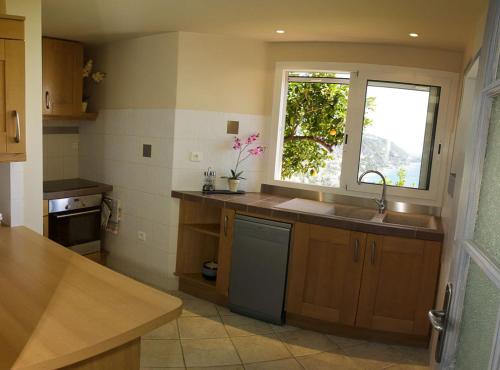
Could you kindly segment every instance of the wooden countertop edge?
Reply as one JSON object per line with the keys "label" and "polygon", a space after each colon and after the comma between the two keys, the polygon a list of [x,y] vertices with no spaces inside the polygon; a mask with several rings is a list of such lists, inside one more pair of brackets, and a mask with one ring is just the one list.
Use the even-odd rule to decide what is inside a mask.
{"label": "wooden countertop edge", "polygon": [[[293,222],[301,222],[320,225],[330,227],[334,227],[356,231],[377,234],[410,238],[422,240],[443,242],[444,236],[441,221],[437,218],[437,230],[402,225],[383,223],[379,223],[362,220],[304,212],[280,209],[272,206],[259,204],[262,200],[252,203],[232,202],[232,199],[241,199],[244,195],[225,195],[219,198],[215,195],[205,195],[200,192],[171,190],[171,197],[189,201],[201,202],[205,202],[217,207],[233,209],[237,211],[261,215],[264,217],[274,217]],[[284,199],[283,197],[267,194],[269,199],[274,198],[283,198],[283,202],[291,199]],[[266,194],[265,193],[247,193],[247,195]]]}
{"label": "wooden countertop edge", "polygon": [[140,337],[165,324],[179,317],[182,311],[182,302],[178,308],[147,323],[127,332],[109,339],[105,341],[96,343],[93,345],[72,353],[39,363],[27,366],[19,367],[14,366],[11,370],[47,370],[56,369],[76,364],[80,362],[96,356],[118,347]]}

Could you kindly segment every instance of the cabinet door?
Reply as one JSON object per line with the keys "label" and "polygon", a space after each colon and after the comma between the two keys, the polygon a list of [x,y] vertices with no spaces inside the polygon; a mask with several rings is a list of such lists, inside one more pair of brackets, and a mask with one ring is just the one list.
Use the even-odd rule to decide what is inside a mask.
{"label": "cabinet door", "polygon": [[5,111],[6,133],[6,153],[21,154],[26,152],[25,108],[25,48],[24,41],[20,40],[4,40],[5,49],[4,74],[5,92],[5,107],[1,109]]}
{"label": "cabinet door", "polygon": [[43,94],[42,99],[43,113],[47,114],[63,116],[79,115],[81,111],[83,80],[82,74],[83,62],[83,48],[81,44],[74,42],[53,39],[47,38],[43,38],[42,46],[43,58]]}
{"label": "cabinet door", "polygon": [[354,325],[361,279],[366,234],[326,227],[297,223],[294,227],[292,251],[287,298],[287,311],[305,316],[335,323]]}
{"label": "cabinet door", "polygon": [[221,219],[220,234],[218,256],[218,269],[216,287],[217,292],[225,296],[228,296],[231,262],[231,257],[233,234],[233,230],[235,211],[229,209],[223,208],[221,214]]}
{"label": "cabinet door", "polygon": [[377,330],[404,333],[424,336],[429,334],[429,323],[427,317],[427,313],[433,306],[438,276],[441,243],[387,236],[367,235],[366,252],[356,325],[357,326]]}

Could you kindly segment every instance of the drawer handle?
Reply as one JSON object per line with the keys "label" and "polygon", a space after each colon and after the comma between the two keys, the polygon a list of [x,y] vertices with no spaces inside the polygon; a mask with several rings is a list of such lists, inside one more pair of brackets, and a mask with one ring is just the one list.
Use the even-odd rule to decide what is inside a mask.
{"label": "drawer handle", "polygon": [[47,110],[50,110],[51,105],[50,102],[50,98],[49,91],[46,91],[45,94],[45,106]]}
{"label": "drawer handle", "polygon": [[227,236],[228,221],[228,217],[227,214],[224,218],[224,236]]}
{"label": "drawer handle", "polygon": [[357,239],[355,240],[354,255],[354,262],[358,262],[359,260],[359,240]]}
{"label": "drawer handle", "polygon": [[428,314],[429,322],[430,320],[432,326],[436,331],[440,332],[444,331],[445,327],[446,313],[446,311],[442,310],[430,310],[429,309]]}
{"label": "drawer handle", "polygon": [[375,263],[376,247],[376,243],[374,239],[371,244],[371,264],[374,265]]}
{"label": "drawer handle", "polygon": [[14,113],[16,120],[16,129],[15,142],[18,143],[21,141],[21,134],[20,121],[20,117],[19,112],[15,110]]}

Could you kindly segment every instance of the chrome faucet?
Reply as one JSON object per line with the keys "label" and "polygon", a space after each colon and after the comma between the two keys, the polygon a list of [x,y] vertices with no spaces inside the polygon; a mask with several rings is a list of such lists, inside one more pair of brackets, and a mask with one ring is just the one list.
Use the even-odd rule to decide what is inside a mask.
{"label": "chrome faucet", "polygon": [[375,199],[375,201],[377,205],[378,211],[380,214],[384,213],[386,206],[386,180],[383,174],[378,171],[374,170],[368,170],[363,173],[360,176],[358,180],[358,185],[360,185],[363,177],[369,173],[373,173],[379,175],[382,179],[383,183],[383,187],[382,194],[380,199]]}

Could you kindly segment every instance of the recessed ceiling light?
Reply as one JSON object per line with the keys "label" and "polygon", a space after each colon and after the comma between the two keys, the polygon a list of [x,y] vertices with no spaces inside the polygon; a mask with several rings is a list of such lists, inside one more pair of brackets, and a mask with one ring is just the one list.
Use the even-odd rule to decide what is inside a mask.
{"label": "recessed ceiling light", "polygon": [[285,30],[281,29],[277,29],[275,32],[279,34],[284,34],[285,32]]}
{"label": "recessed ceiling light", "polygon": [[409,36],[413,38],[415,38],[419,37],[419,34],[417,33],[411,32],[413,33],[409,33]]}

